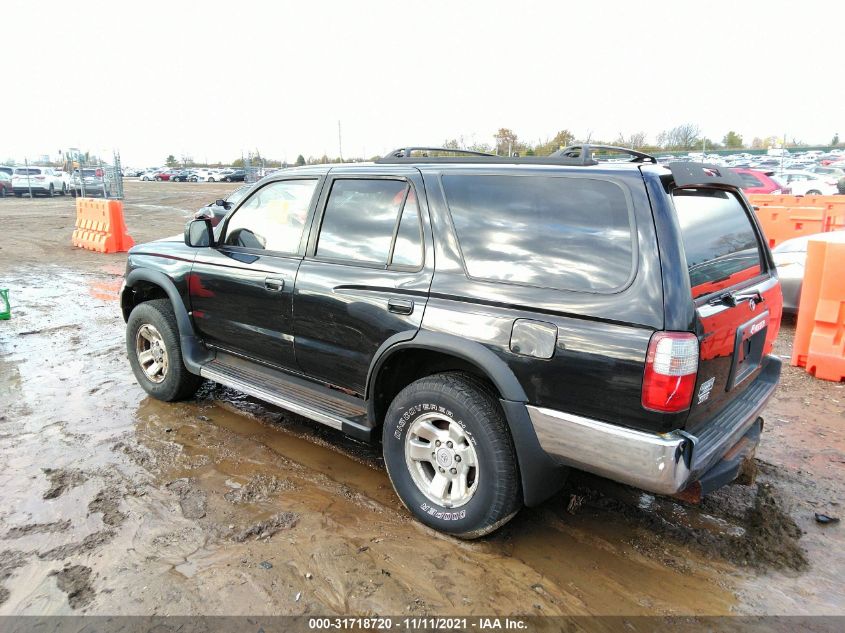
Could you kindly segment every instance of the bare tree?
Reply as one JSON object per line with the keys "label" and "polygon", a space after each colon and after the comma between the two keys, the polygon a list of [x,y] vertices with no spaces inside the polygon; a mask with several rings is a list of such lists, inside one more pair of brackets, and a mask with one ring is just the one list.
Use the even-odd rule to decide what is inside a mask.
{"label": "bare tree", "polygon": [[668,150],[690,149],[698,146],[700,142],[700,129],[697,125],[690,123],[686,123],[670,129],[662,131],[657,137],[657,144]]}

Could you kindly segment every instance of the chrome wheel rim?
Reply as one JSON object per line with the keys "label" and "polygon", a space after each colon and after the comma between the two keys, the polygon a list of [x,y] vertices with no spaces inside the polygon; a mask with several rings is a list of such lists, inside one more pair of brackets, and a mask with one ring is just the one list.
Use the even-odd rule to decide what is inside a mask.
{"label": "chrome wheel rim", "polygon": [[162,337],[158,330],[151,324],[144,324],[138,330],[136,337],[136,353],[139,364],[147,379],[154,383],[160,383],[164,381],[167,375],[169,364],[168,354]]}
{"label": "chrome wheel rim", "polygon": [[469,502],[478,488],[479,474],[477,455],[471,437],[457,421],[442,413],[432,412],[417,417],[407,431],[405,442],[405,452],[406,464],[417,488],[430,500],[444,507],[457,508]]}

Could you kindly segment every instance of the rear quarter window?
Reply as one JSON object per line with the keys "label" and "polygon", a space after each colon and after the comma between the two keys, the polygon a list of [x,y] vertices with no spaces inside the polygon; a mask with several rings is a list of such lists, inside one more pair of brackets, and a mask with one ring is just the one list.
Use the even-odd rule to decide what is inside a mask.
{"label": "rear quarter window", "polygon": [[680,225],[692,290],[693,299],[736,284],[760,274],[762,269],[760,246],[749,215],[737,196],[731,192],[712,189],[678,189],[672,195]]}
{"label": "rear quarter window", "polygon": [[445,175],[441,179],[468,274],[472,278],[564,290],[603,293],[615,292],[626,286],[633,277],[635,253],[633,219],[627,192],[615,182],[584,177],[497,175]]}

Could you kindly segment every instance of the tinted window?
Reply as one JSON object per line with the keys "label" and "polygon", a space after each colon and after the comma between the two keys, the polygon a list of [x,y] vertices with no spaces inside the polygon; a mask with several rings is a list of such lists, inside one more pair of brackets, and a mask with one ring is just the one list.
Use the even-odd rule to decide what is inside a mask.
{"label": "tinted window", "polygon": [[319,257],[383,264],[387,264],[388,257],[399,212],[405,200],[408,187],[405,181],[387,180],[342,179],[334,181],[324,214],[316,254]]}
{"label": "tinted window", "polygon": [[608,292],[624,286],[632,273],[633,247],[631,223],[627,201],[622,189],[612,182],[585,178],[527,176],[479,176],[447,175],[442,178],[454,224],[469,275],[479,278],[570,290]]}
{"label": "tinted window", "polygon": [[290,253],[297,253],[310,204],[317,180],[292,180],[272,183],[257,190],[250,197],[232,216],[226,228],[226,235],[224,243],[228,245]]}
{"label": "tinted window", "polygon": [[728,191],[703,190],[678,190],[673,194],[675,207],[680,222],[693,296],[698,297],[750,278],[761,272],[761,262],[758,242],[749,217],[737,197]]}
{"label": "tinted window", "polygon": [[764,185],[755,175],[748,173],[741,172],[738,174],[742,183],[743,188],[748,188],[763,187]]}
{"label": "tinted window", "polygon": [[14,173],[17,175],[38,175],[42,174],[41,169],[33,168],[17,168]]}
{"label": "tinted window", "polygon": [[423,258],[421,225],[418,205],[412,188],[408,194],[398,229],[390,265],[394,266],[418,268],[422,263]]}

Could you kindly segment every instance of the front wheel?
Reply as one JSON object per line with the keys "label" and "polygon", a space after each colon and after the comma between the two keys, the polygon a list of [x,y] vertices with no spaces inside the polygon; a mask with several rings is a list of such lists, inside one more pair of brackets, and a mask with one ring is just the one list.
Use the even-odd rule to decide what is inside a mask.
{"label": "front wheel", "polygon": [[517,463],[511,438],[496,395],[485,383],[467,373],[442,373],[422,378],[403,389],[390,405],[383,425],[383,451],[387,471],[396,492],[405,506],[423,523],[435,529],[466,539],[478,538],[493,531],[511,519],[522,505]]}
{"label": "front wheel", "polygon": [[179,344],[179,334],[175,316],[171,303],[168,299],[158,299],[139,304],[133,309],[127,322],[126,339],[127,351],[132,369],[137,381],[145,391],[159,400],[168,401],[182,400],[193,396],[202,381],[200,377],[190,373],[184,365]]}
{"label": "front wheel", "polygon": [[811,190],[807,192],[806,195],[822,195],[820,190]]}
{"label": "front wheel", "polygon": [[63,183],[60,193],[61,196],[65,196],[67,192],[67,189],[65,184]]}

